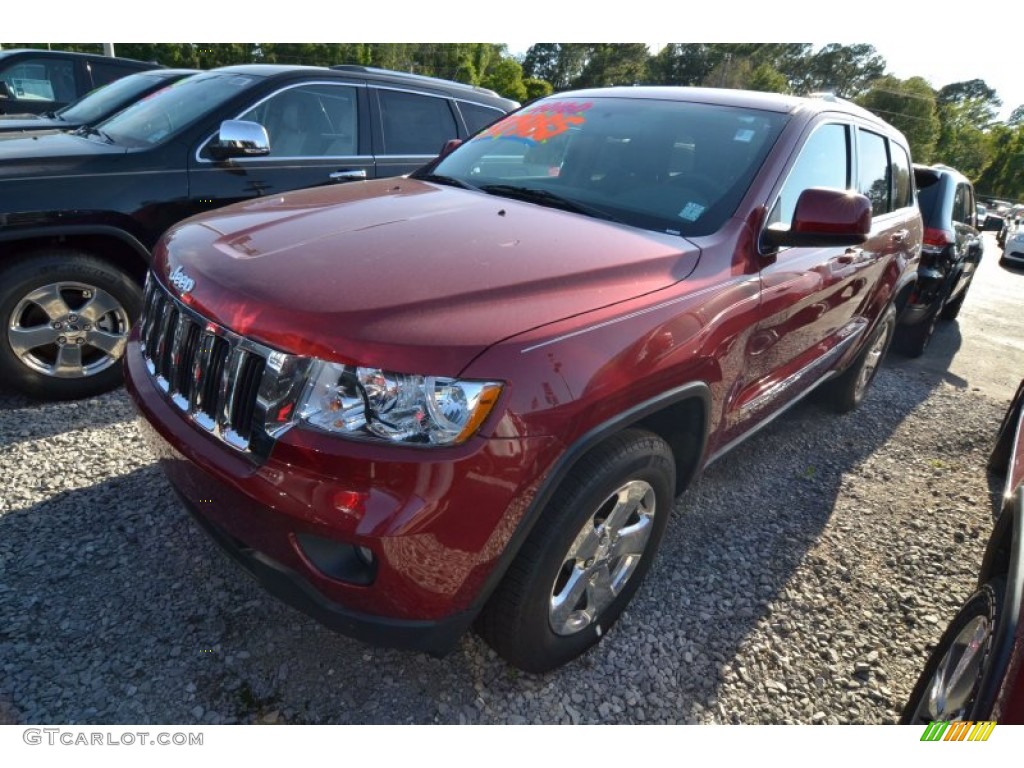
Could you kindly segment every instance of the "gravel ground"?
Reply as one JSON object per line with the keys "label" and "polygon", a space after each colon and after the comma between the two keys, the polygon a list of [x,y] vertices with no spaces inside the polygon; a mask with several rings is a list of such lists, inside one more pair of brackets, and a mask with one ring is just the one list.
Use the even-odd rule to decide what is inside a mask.
{"label": "gravel ground", "polygon": [[124,392],[76,403],[40,404],[0,391],[0,723],[894,723],[930,648],[971,587],[992,522],[994,484],[983,469],[1004,405],[912,365],[888,364],[860,412],[837,418],[813,402],[801,404],[713,466],[678,500],[658,560],[628,611],[595,651],[544,677],[525,675],[507,666],[473,635],[447,658],[374,648],[334,634],[268,596],[220,553],[183,513],[140,439]]}

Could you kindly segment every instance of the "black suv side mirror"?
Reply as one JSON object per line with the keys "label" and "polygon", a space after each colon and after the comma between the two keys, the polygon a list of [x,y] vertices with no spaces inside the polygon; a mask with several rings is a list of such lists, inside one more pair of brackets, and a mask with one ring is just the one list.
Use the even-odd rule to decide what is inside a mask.
{"label": "black suv side mirror", "polygon": [[266,129],[259,123],[237,120],[226,120],[221,123],[218,138],[209,144],[209,152],[216,160],[223,160],[235,157],[265,156],[270,154],[270,142]]}
{"label": "black suv side mirror", "polygon": [[14,97],[6,81],[0,80],[0,98],[4,98],[9,99]]}
{"label": "black suv side mirror", "polygon": [[803,191],[798,199],[790,227],[780,224],[769,225],[763,232],[762,241],[768,247],[837,247],[861,244],[866,240],[871,230],[872,208],[869,199],[861,194],[835,189],[811,188]]}

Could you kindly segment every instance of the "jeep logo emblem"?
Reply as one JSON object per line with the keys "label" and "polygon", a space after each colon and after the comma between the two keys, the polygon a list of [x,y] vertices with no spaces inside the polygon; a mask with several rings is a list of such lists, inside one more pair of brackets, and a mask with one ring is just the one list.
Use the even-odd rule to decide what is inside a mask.
{"label": "jeep logo emblem", "polygon": [[195,280],[189,277],[179,265],[169,276],[169,282],[183,294],[190,292],[195,287]]}

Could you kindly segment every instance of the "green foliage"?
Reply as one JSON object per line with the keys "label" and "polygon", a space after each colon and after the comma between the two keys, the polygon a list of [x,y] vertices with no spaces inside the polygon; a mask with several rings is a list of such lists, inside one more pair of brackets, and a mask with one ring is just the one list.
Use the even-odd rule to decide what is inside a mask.
{"label": "green foliage", "polygon": [[935,93],[924,78],[914,77],[904,80],[888,75],[875,80],[867,91],[856,99],[857,103],[876,114],[904,133],[910,145],[914,161],[927,163],[932,161],[941,126],[937,113]]}
{"label": "green foliage", "polygon": [[870,44],[846,45],[834,43],[824,46],[813,54],[797,59],[794,63],[793,79],[794,93],[805,94],[817,91],[830,91],[843,98],[853,98],[865,92],[872,82],[883,76],[887,63]]}
{"label": "green foliage", "polygon": [[515,59],[507,58],[498,62],[491,67],[489,73],[481,81],[482,86],[490,89],[507,98],[522,102],[526,101],[528,97],[528,91],[523,79],[522,67]]}
{"label": "green foliage", "polygon": [[551,84],[547,81],[535,78],[524,78],[523,83],[527,92],[526,101],[532,101],[550,95],[554,90]]}
{"label": "green foliage", "polygon": [[1001,198],[1024,199],[1024,126],[995,125],[989,133],[989,151],[990,161],[975,185],[979,192]]}

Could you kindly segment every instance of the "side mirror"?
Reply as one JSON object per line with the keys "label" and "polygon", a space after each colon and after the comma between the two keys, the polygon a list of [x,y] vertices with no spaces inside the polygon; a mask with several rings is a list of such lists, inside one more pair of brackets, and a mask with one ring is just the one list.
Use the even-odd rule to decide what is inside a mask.
{"label": "side mirror", "polygon": [[237,120],[226,120],[221,123],[218,138],[209,145],[210,154],[217,160],[222,160],[237,157],[267,156],[270,152],[270,142],[266,129],[259,123]]}
{"label": "side mirror", "polygon": [[6,81],[0,80],[0,98],[9,99],[14,97]]}
{"label": "side mirror", "polygon": [[769,247],[837,247],[861,244],[866,240],[871,230],[872,210],[870,201],[863,195],[847,191],[819,188],[812,188],[803,191],[797,201],[791,225],[773,224],[764,230],[762,242]]}

